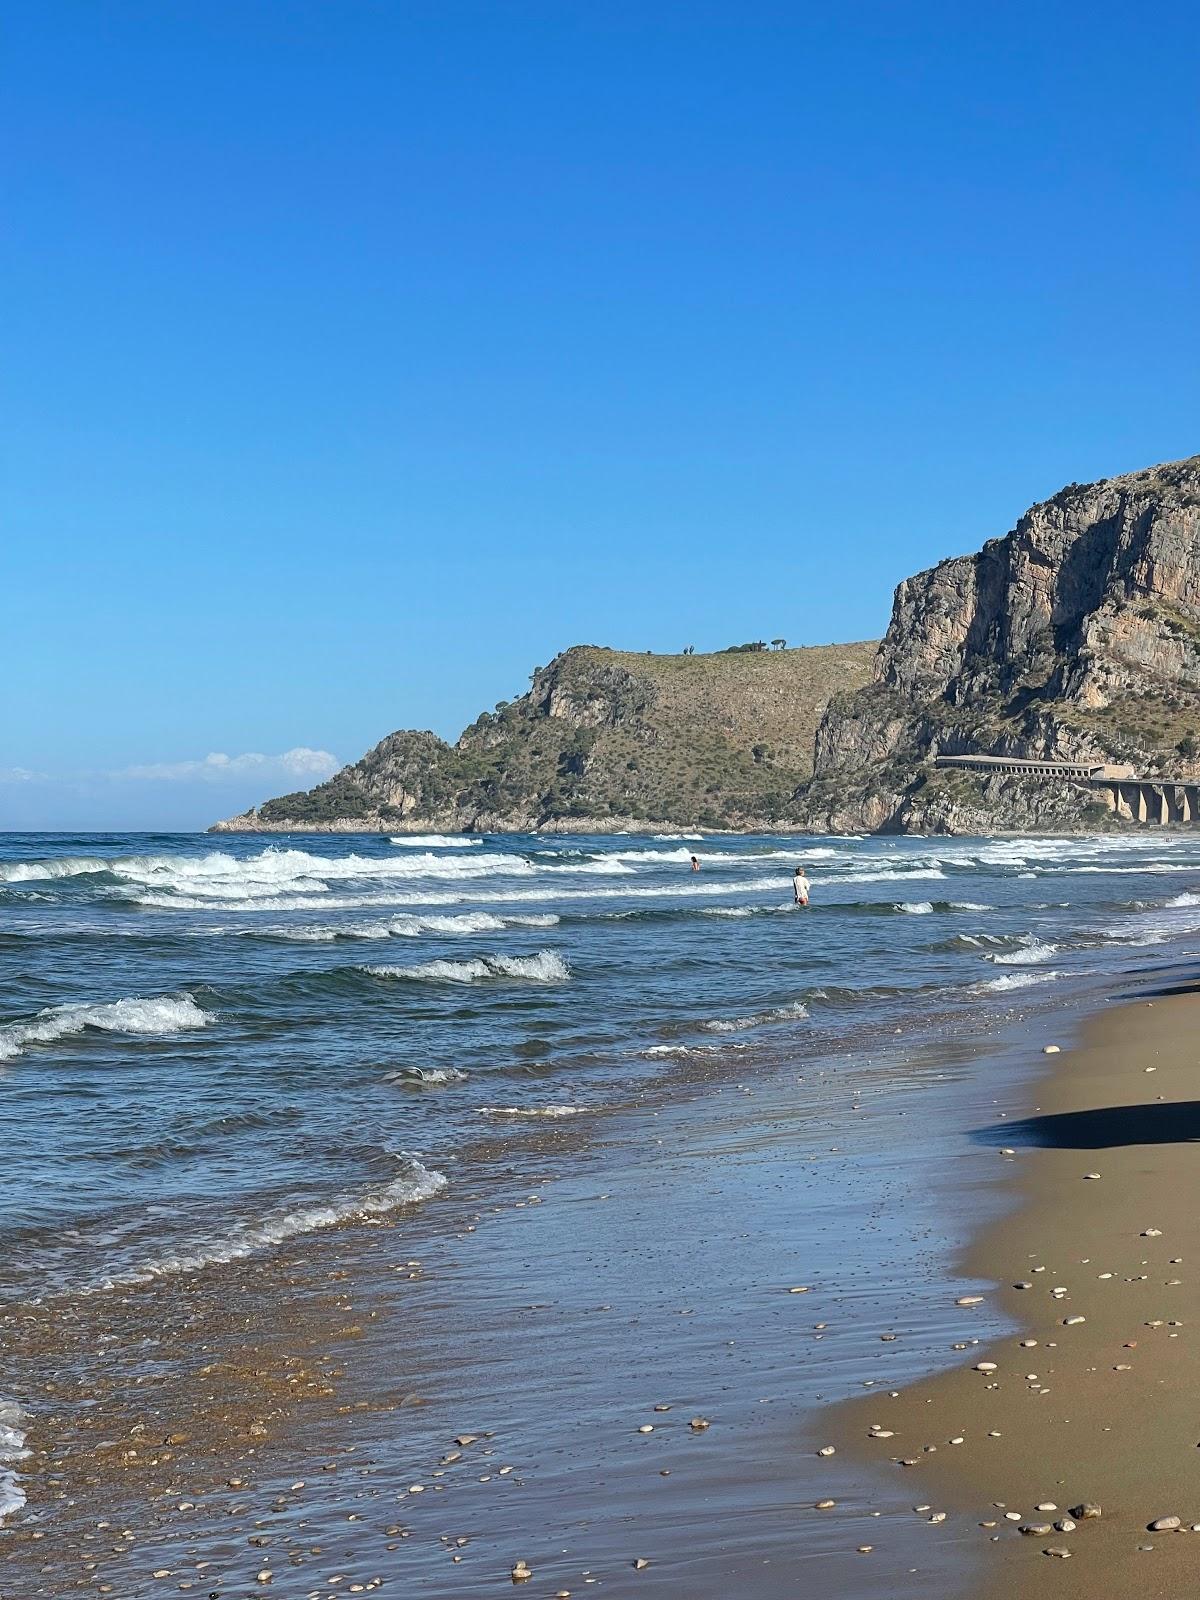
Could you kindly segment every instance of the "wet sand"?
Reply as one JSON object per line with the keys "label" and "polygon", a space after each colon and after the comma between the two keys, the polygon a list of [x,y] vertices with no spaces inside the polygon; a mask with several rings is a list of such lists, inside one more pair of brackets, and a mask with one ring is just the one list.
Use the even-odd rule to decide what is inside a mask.
{"label": "wet sand", "polygon": [[[964,1256],[965,1278],[949,1299],[980,1293],[980,1305],[956,1307],[961,1365],[947,1374],[840,1408],[830,1433],[840,1449],[887,1465],[895,1480],[878,1502],[889,1509],[902,1494],[934,1540],[974,1549],[978,1564],[970,1592],[977,1597],[1180,1597],[1200,1587],[1200,1032],[1200,995],[1184,991],[1112,1006],[1086,1022],[1075,1039],[1042,1022],[1030,1033],[1029,1051],[1057,1042],[1027,1116],[996,1116],[976,1134],[981,1158],[1006,1164],[1020,1205],[986,1230]],[[999,1309],[1015,1330],[997,1341],[968,1345]],[[1070,1515],[1085,1501],[1101,1508],[1098,1519]],[[1179,1529],[1149,1531],[1149,1523],[1178,1517]]]}
{"label": "wet sand", "polygon": [[[3,1345],[30,1412],[27,1512],[0,1539],[0,1593],[30,1600],[76,1594],[313,1597],[388,1591],[450,1600],[517,1587],[528,1596],[643,1593],[784,1600],[815,1589],[826,1599],[1188,1594],[1200,1555],[1198,1536],[1144,1532],[1161,1515],[1200,1521],[1200,1367],[1188,1339],[1200,1319],[1192,1140],[1200,1130],[1193,1035],[1200,1001],[1187,994],[1108,1008],[1076,1038],[1062,1013],[936,1051],[925,1043],[887,1062],[848,1057],[819,1076],[802,1062],[742,1081],[724,1070],[680,1100],[646,1099],[604,1119],[573,1118],[452,1168],[448,1191],[417,1210],[329,1231],[262,1257],[133,1289],[5,1315]],[[1072,1532],[1022,1536],[1004,1514],[1051,1525],[1085,1499],[1104,1511]]]}
{"label": "wet sand", "polygon": [[[31,1414],[27,1512],[0,1540],[0,1592],[29,1600],[73,1594],[334,1597],[381,1591],[441,1598],[509,1591],[517,1561],[530,1563],[525,1595],[679,1593],[705,1600],[735,1592],[782,1600],[815,1583],[830,1600],[857,1600],[873,1582],[859,1546],[880,1544],[871,1470],[818,1458],[804,1438],[869,1369],[904,1379],[942,1359],[953,1319],[928,1307],[949,1263],[936,1186],[912,1202],[921,1172],[947,1158],[931,1129],[949,1129],[963,1097],[981,1115],[989,1098],[983,1048],[965,1063],[925,1051],[900,1071],[848,1060],[816,1100],[801,1068],[750,1081],[714,1080],[692,1099],[634,1107],[587,1131],[579,1118],[504,1152],[501,1171],[455,1172],[444,1196],[379,1224],[337,1229],[263,1258],[73,1303],[66,1321],[50,1306],[20,1313],[3,1334]],[[953,1593],[962,1556],[892,1512],[887,1548],[900,1567],[890,1594]],[[829,1518],[811,1508],[832,1481],[843,1511]],[[905,1343],[880,1344],[879,1331],[902,1322],[911,1332]]]}

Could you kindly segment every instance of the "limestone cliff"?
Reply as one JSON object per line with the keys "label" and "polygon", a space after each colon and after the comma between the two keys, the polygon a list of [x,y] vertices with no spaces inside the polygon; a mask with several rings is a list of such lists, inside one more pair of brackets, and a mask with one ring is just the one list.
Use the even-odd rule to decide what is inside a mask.
{"label": "limestone cliff", "polygon": [[1131,763],[1140,774],[1195,777],[1200,766],[1200,456],[1083,486],[1073,484],[1025,514],[1012,531],[971,555],[948,560],[900,584],[869,686],[832,700],[816,732],[813,780],[797,794],[797,814],[814,827],[909,831],[989,831],[998,827],[1072,827],[1094,822],[1083,793],[1018,780],[931,771],[928,757],[967,752]]}
{"label": "limestone cliff", "polygon": [[751,829],[787,825],[796,789],[810,776],[815,728],[831,694],[855,690],[868,681],[875,644],[867,643],[794,649],[729,651],[705,655],[651,655],[575,646],[533,673],[529,692],[482,715],[451,745],[429,732],[394,732],[360,760],[309,792],[285,796],[215,826],[218,831],[607,831],[695,826]]}

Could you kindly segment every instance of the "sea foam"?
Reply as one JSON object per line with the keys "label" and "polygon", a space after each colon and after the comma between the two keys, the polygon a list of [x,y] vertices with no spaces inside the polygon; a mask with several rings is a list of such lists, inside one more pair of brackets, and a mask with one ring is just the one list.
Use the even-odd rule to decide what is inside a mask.
{"label": "sea foam", "polygon": [[375,977],[418,981],[468,983],[490,979],[511,979],[551,984],[565,982],[570,978],[570,971],[565,961],[556,951],[544,950],[529,956],[490,956],[459,960],[436,960],[412,966],[373,965],[363,969]]}
{"label": "sea foam", "polygon": [[102,1032],[161,1036],[206,1026],[213,1019],[195,1003],[193,995],[185,994],[152,998],[126,998],[114,1002],[69,1004],[44,1009],[30,1022],[13,1024],[0,1029],[0,1061],[16,1058],[30,1045],[47,1043],[91,1029]]}
{"label": "sea foam", "polygon": [[25,1413],[15,1400],[0,1395],[0,1521],[24,1507],[26,1496],[13,1464],[27,1458],[30,1453],[26,1448]]}
{"label": "sea foam", "polygon": [[226,1235],[197,1240],[179,1252],[153,1259],[103,1281],[97,1287],[102,1290],[150,1281],[156,1278],[232,1262],[283,1243],[292,1238],[343,1223],[369,1218],[429,1199],[446,1187],[446,1175],[427,1167],[415,1157],[406,1156],[402,1171],[389,1183],[353,1196],[340,1196],[325,1202],[276,1209],[257,1221],[238,1225]]}

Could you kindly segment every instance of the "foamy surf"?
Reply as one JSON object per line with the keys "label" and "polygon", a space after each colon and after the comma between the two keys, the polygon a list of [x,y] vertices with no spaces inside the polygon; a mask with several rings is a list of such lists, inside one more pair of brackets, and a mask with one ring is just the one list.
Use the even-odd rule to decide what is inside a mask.
{"label": "foamy surf", "polygon": [[437,960],[412,966],[372,965],[363,970],[376,977],[415,981],[469,983],[491,979],[508,979],[553,984],[567,981],[571,975],[567,964],[557,952],[544,950],[529,956],[491,956],[462,960]]}
{"label": "foamy surf", "polygon": [[26,1504],[26,1496],[14,1464],[27,1458],[30,1453],[26,1448],[26,1415],[15,1400],[0,1395],[0,1521],[20,1510]]}
{"label": "foamy surf", "polygon": [[518,914],[503,916],[485,912],[466,912],[458,914],[403,915],[377,921],[245,929],[239,931],[256,936],[297,942],[326,943],[341,939],[366,941],[396,938],[414,938],[429,934],[463,936],[515,928],[548,928],[559,924],[560,918],[554,914]]}
{"label": "foamy surf", "polygon": [[427,1068],[409,1067],[387,1074],[387,1081],[404,1087],[421,1088],[433,1087],[466,1081],[468,1076],[466,1072],[456,1068]]}
{"label": "foamy surf", "polygon": [[582,1114],[587,1108],[569,1104],[551,1104],[553,1105],[518,1107],[490,1106],[480,1108],[480,1114],[501,1117],[560,1119]]}
{"label": "foamy surf", "polygon": [[1051,943],[1045,943],[1032,938],[1015,950],[990,955],[986,958],[997,965],[1015,966],[1040,965],[1051,959],[1058,952],[1058,946]]}
{"label": "foamy surf", "polygon": [[798,1001],[790,1004],[732,1019],[715,1019],[702,1024],[705,1031],[723,1033],[744,1031],[776,1022],[793,1021],[807,1018],[808,1012],[804,1004]]}
{"label": "foamy surf", "polygon": [[1002,992],[1024,988],[1054,980],[1057,975],[1053,973],[1024,972],[1004,975],[978,985],[979,989],[997,992]]}
{"label": "foamy surf", "polygon": [[447,1186],[445,1174],[426,1167],[417,1157],[404,1157],[404,1170],[389,1183],[354,1196],[341,1196],[323,1203],[312,1203],[271,1212],[257,1222],[241,1224],[225,1236],[215,1236],[194,1243],[188,1250],[150,1260],[104,1280],[94,1288],[101,1291],[229,1263],[282,1244],[292,1238],[358,1220],[367,1220],[431,1198]]}
{"label": "foamy surf", "polygon": [[0,1029],[0,1061],[13,1059],[23,1054],[29,1045],[45,1044],[90,1030],[135,1035],[164,1036],[191,1029],[206,1027],[212,1018],[196,1004],[193,995],[185,994],[152,998],[126,998],[114,1002],[71,1004],[43,1009],[31,1022],[13,1024]]}
{"label": "foamy surf", "polygon": [[457,835],[428,834],[424,835],[393,836],[388,840],[392,845],[414,848],[465,848],[481,846],[484,841],[480,838]]}

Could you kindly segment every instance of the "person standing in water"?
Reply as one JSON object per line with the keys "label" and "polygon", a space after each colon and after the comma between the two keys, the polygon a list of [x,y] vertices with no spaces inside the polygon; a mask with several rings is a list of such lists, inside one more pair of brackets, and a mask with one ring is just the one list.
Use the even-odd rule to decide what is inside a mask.
{"label": "person standing in water", "polygon": [[803,866],[797,866],[793,875],[794,902],[797,906],[807,907],[809,903],[809,883]]}
{"label": "person standing in water", "polygon": [[701,865],[699,858],[693,854],[690,858],[691,869],[694,873],[700,871]]}

